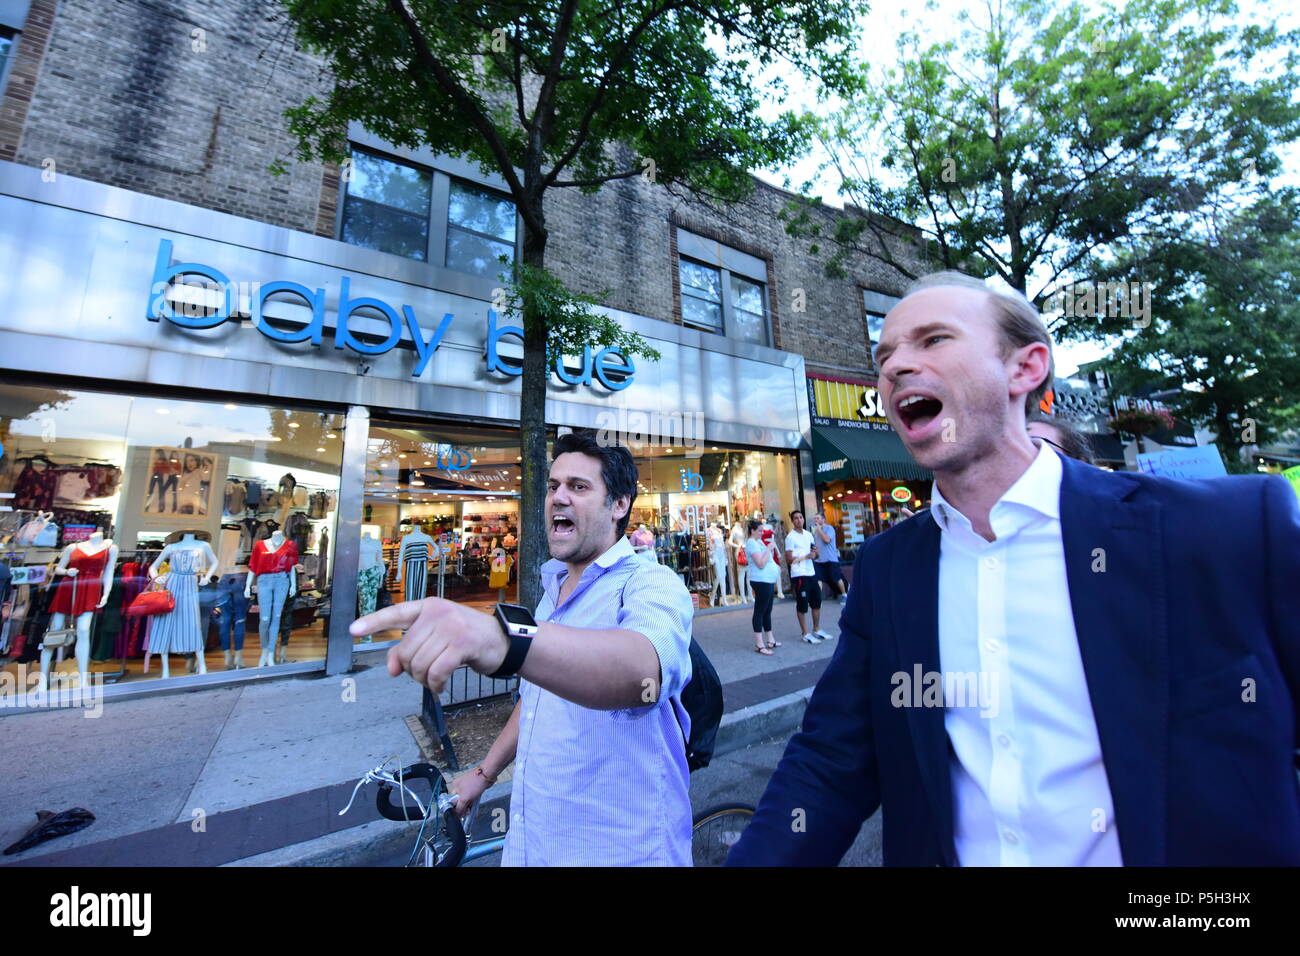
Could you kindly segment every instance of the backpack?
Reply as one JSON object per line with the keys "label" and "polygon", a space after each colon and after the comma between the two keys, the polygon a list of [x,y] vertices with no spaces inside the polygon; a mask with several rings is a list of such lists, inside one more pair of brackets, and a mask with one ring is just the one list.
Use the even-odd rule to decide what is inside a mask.
{"label": "backpack", "polygon": [[[685,742],[689,772],[708,766],[712,758],[724,708],[722,685],[716,670],[704,650],[692,636],[690,640],[689,653],[693,676],[680,693],[680,700],[690,719],[691,731]],[[623,593],[620,587],[619,602],[622,607]]]}
{"label": "backpack", "polygon": [[680,695],[681,702],[690,717],[691,731],[686,743],[687,764],[691,772],[709,765],[715,749],[717,735],[724,709],[722,685],[715,668],[698,642],[692,636],[689,650],[693,676]]}

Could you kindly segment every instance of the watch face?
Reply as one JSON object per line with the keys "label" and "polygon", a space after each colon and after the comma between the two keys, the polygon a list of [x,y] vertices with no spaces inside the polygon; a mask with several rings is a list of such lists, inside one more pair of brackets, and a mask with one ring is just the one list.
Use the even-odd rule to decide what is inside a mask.
{"label": "watch face", "polygon": [[498,604],[501,613],[507,622],[512,625],[537,626],[532,614],[526,607],[510,604]]}

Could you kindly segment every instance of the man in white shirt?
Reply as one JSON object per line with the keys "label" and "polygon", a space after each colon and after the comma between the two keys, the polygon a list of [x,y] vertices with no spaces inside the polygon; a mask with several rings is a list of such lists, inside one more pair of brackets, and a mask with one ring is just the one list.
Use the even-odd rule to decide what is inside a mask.
{"label": "man in white shirt", "polygon": [[[802,511],[796,510],[789,512],[793,530],[785,536],[786,554],[792,586],[796,599],[796,613],[803,641],[815,645],[833,637],[820,628],[821,589],[814,565],[817,555],[817,549],[812,533],[805,528],[805,520]],[[813,629],[809,632],[805,616],[811,606]]]}
{"label": "man in white shirt", "polygon": [[[1104,471],[1063,457],[1026,434],[1026,412],[1037,408],[1052,375],[1051,342],[1037,313],[1025,299],[953,273],[941,273],[917,282],[886,318],[876,357],[888,417],[916,462],[935,474],[932,508],[867,542],[856,563],[839,643],[752,821],[727,860],[732,865],[833,865],[853,841],[864,819],[882,806],[886,865],[1300,865],[1300,798],[1295,765],[1300,666],[1300,509],[1286,482],[1258,476],[1180,481]],[[1215,528],[1198,519],[1208,509],[1226,508]],[[806,826],[792,834],[789,820],[796,811]]]}

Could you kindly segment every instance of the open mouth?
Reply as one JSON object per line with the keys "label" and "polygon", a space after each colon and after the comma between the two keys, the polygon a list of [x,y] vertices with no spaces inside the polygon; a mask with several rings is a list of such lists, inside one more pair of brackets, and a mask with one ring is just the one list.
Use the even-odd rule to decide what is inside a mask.
{"label": "open mouth", "polygon": [[895,406],[897,417],[904,427],[909,437],[919,437],[934,422],[938,419],[943,409],[943,404],[939,399],[923,393],[913,392],[896,401]]}
{"label": "open mouth", "polygon": [[576,531],[576,526],[570,518],[562,515],[556,515],[552,517],[551,523],[550,534],[552,538],[565,538],[573,535]]}

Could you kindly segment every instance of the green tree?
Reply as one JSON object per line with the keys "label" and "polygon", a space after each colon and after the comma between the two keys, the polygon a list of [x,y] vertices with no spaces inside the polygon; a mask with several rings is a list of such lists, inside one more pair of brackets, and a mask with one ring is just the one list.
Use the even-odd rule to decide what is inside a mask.
{"label": "green tree", "polygon": [[[747,170],[782,165],[810,146],[809,124],[791,111],[765,121],[755,77],[777,65],[820,76],[829,89],[848,91],[853,79],[845,49],[861,4],[846,0],[825,0],[796,4],[653,0],[448,3],[436,0],[284,0],[300,41],[328,59],[334,85],[329,93],[288,111],[303,157],[345,158],[347,122],[356,121],[394,144],[467,156],[504,179],[522,222],[522,266],[544,270],[548,232],[543,199],[552,188],[597,189],[606,182],[636,176],[725,200],[739,199],[753,186]],[[554,352],[582,321],[583,302],[564,298],[558,316],[543,309],[557,303],[556,290],[534,271],[520,296],[524,341],[520,426],[522,453],[521,600],[533,606],[540,595],[537,570],[546,552],[542,505],[547,475],[544,414],[548,345]],[[553,318],[564,331],[558,346],[548,333]]]}
{"label": "green tree", "polygon": [[[1059,331],[1065,336],[1094,337],[1099,333],[1121,337],[1110,357],[1093,365],[1109,372],[1116,392],[1181,390],[1170,403],[1183,418],[1214,429],[1218,447],[1231,470],[1248,471],[1254,467],[1240,458],[1243,446],[1264,444],[1296,425],[1300,394],[1300,193],[1285,189],[1213,224],[1210,243],[1191,238],[1154,249],[1136,248],[1130,254],[1153,279],[1158,292],[1150,326],[1134,330],[1123,317],[1066,317]],[[1125,269],[1129,263],[1121,258],[1116,264]]]}
{"label": "green tree", "polygon": [[884,260],[910,277],[915,269],[895,251],[919,235],[942,266],[1001,279],[1040,302],[1067,280],[1112,278],[1143,265],[1132,249],[1155,255],[1172,244],[1185,248],[1191,232],[1207,248],[1214,235],[1193,229],[1207,211],[1233,208],[1261,197],[1280,166],[1276,148],[1300,137],[1300,104],[1295,101],[1297,33],[1242,23],[1233,0],[1140,0],[1095,5],[1069,0],[991,0],[980,22],[962,12],[960,39],[933,43],[917,27],[900,37],[897,64],[821,125],[829,165],[842,179],[844,196],[867,214],[848,214],[821,230],[803,202],[791,204],[788,229],[829,239],[832,274],[850,249]]}

